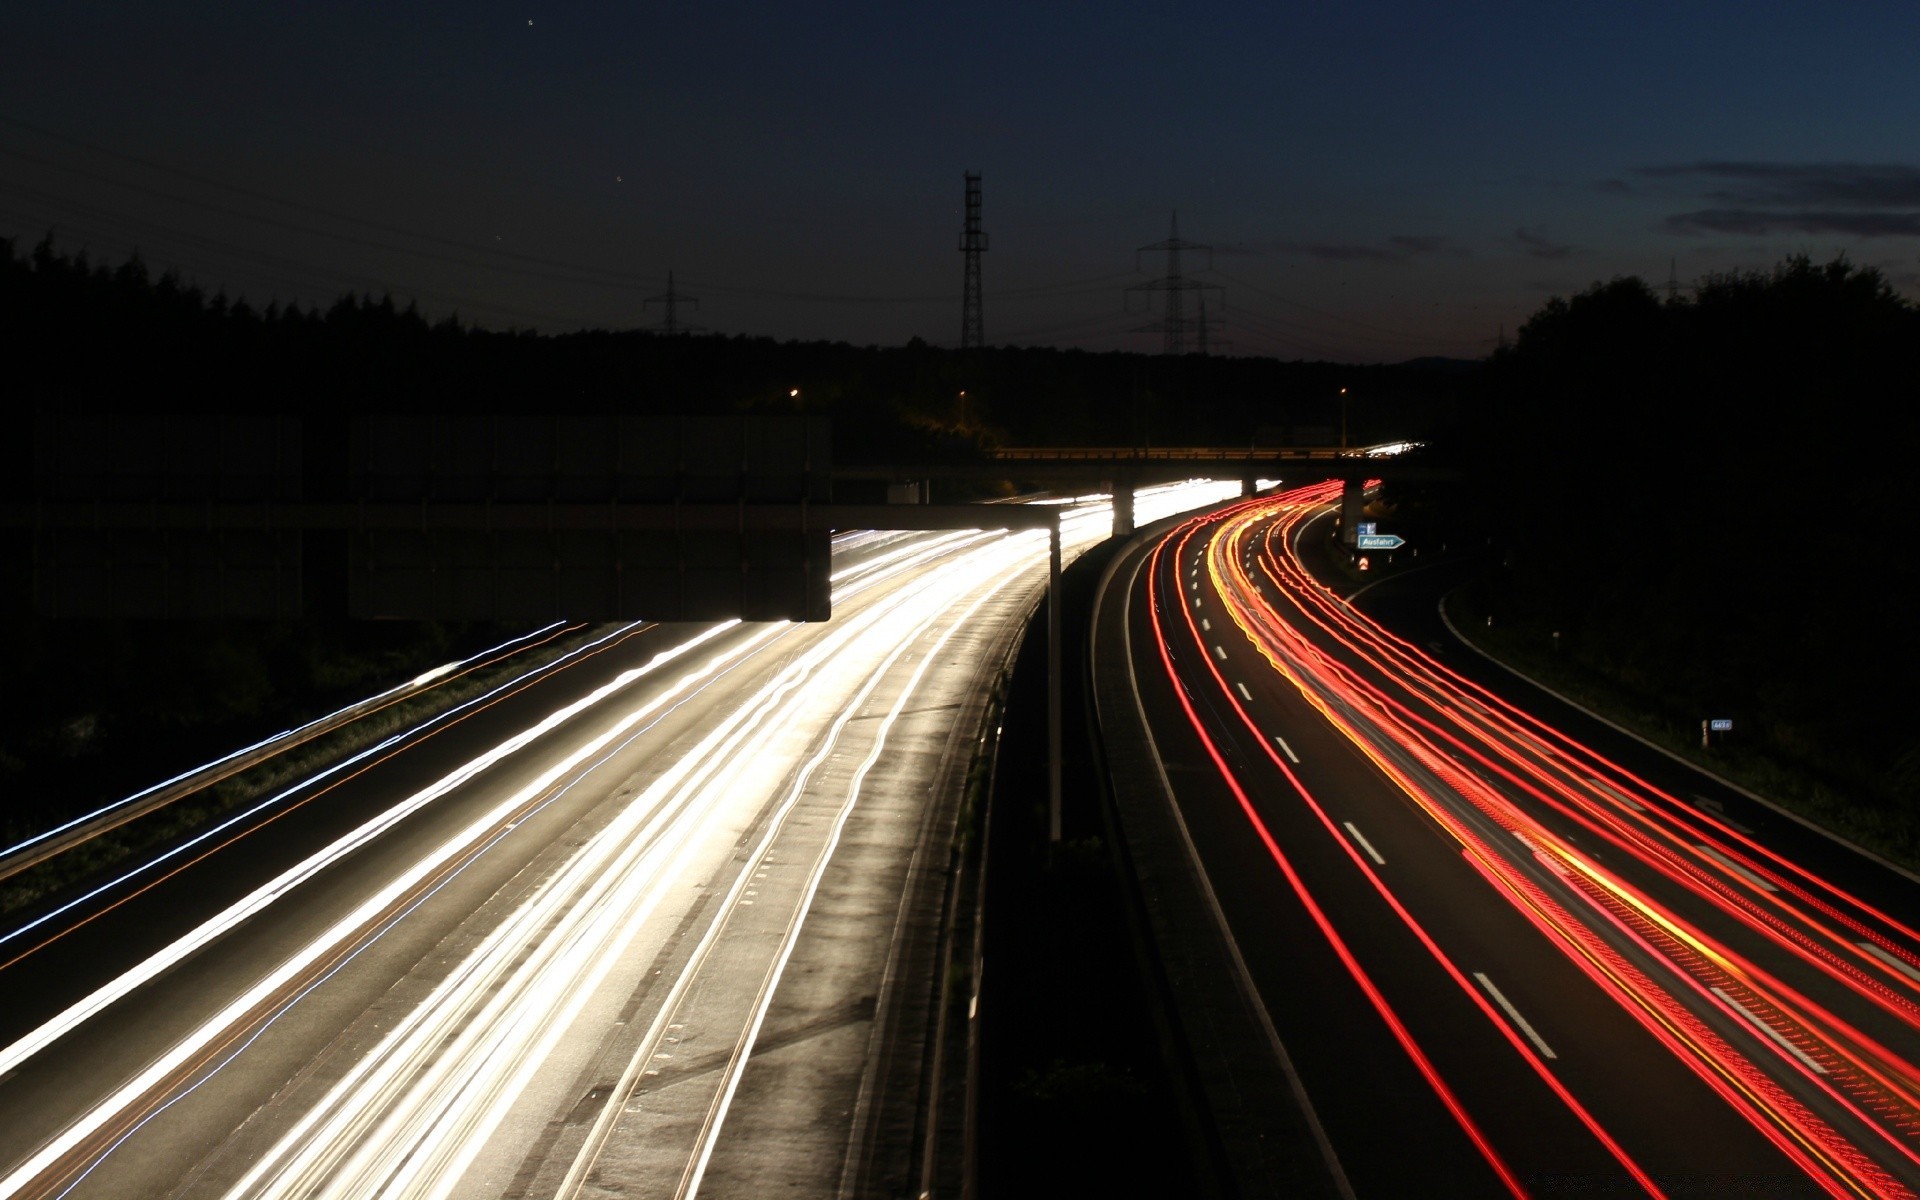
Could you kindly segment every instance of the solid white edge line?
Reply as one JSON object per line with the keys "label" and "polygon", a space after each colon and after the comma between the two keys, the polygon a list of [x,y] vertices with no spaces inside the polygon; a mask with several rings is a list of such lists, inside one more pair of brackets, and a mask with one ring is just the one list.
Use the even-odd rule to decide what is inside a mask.
{"label": "solid white edge line", "polygon": [[[723,1093],[710,1110],[709,1125],[699,1145],[697,1161],[684,1177],[683,1195],[690,1200],[697,1195],[725,1119],[823,879],[864,790],[872,768],[882,755],[893,727],[910,700],[916,697],[930,666],[945,659],[944,648],[989,600],[1031,568],[1029,563],[1015,563],[967,605],[964,598],[920,623],[872,676],[872,680],[846,709],[849,718],[864,705],[884,675],[944,617],[948,625],[929,647],[888,710],[871,749],[856,770],[829,839],[821,851],[794,912],[784,944],[765,981],[749,1023],[736,1044],[735,1056],[723,1069],[726,1073]],[[836,729],[809,767],[825,763],[840,733]],[[770,848],[780,829],[770,830],[766,843]],[[801,798],[803,783],[795,783],[795,804]]]}
{"label": "solid white edge line", "polygon": [[1474,977],[1491,997],[1546,1058],[1557,1059],[1557,1055],[1539,1034],[1497,987],[1485,973],[1473,972]]}
{"label": "solid white edge line", "polygon": [[[1335,1189],[1345,1200],[1357,1200],[1353,1186],[1292,1058],[1281,1039],[1230,926],[1180,808],[1147,719],[1131,647],[1131,593],[1138,580],[1142,559],[1136,557],[1127,586],[1122,591],[1121,623],[1124,652],[1121,657],[1149,756],[1153,760],[1161,789],[1213,917],[1234,964],[1236,979],[1286,1078],[1291,1094],[1308,1124],[1321,1161],[1332,1177]],[[1113,557],[1096,590],[1092,628],[1098,630],[1107,587],[1119,572],[1119,566],[1136,545],[1144,542],[1149,535],[1137,532],[1134,540]],[[1096,671],[1098,656],[1094,654],[1090,669]]]}
{"label": "solid white edge line", "polygon": [[1710,991],[1762,1033],[1791,1054],[1810,1069],[1821,1075],[1826,1075],[1831,1073],[1766,1023],[1744,1005],[1717,986],[1711,986]]}
{"label": "solid white edge line", "polygon": [[1386,866],[1386,861],[1378,852],[1370,842],[1350,821],[1343,821],[1343,826],[1357,843],[1374,861],[1378,865]]}
{"label": "solid white edge line", "polygon": [[1466,638],[1452,621],[1443,597],[1438,607],[1443,624],[1460,643],[1500,669],[1671,760],[1749,799],[1908,880],[1920,883],[1920,874],[1895,862],[1876,851],[1852,841],[1781,804],[1716,773],[1710,769],[1583,705],[1561,692],[1513,667]]}

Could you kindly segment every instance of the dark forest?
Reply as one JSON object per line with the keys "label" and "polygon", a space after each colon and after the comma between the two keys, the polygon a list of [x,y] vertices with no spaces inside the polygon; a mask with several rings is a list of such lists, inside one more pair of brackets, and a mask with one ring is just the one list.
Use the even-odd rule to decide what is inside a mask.
{"label": "dark forest", "polygon": [[[1557,639],[1567,661],[1609,684],[1684,741],[1709,716],[1735,720],[1726,756],[1770,758],[1815,778],[1798,798],[1851,825],[1878,826],[1911,857],[1915,794],[1920,793],[1920,743],[1903,690],[1920,663],[1920,629],[1914,625],[1920,570],[1904,535],[1920,482],[1903,460],[1913,443],[1920,376],[1920,313],[1872,269],[1795,257],[1768,271],[1714,275],[1664,298],[1640,278],[1619,278],[1545,305],[1491,361],[1461,426],[1443,441],[1464,476],[1465,516],[1501,549],[1477,596],[1508,646],[1537,654]],[[1871,810],[1857,820],[1845,813],[1858,801]]]}
{"label": "dark forest", "polygon": [[[1545,304],[1486,365],[1445,362],[1390,367],[1005,348],[963,353],[914,341],[900,348],[604,331],[547,336],[427,318],[387,297],[345,295],[325,310],[230,300],[132,260],[111,266],[41,244],[27,254],[0,242],[0,312],[19,398],[31,410],[202,412],[816,411],[831,414],[841,461],[930,452],[965,454],[984,444],[1333,444],[1345,418],[1351,443],[1417,438],[1462,481],[1424,494],[1451,526],[1499,549],[1465,601],[1494,619],[1498,642],[1522,658],[1553,644],[1559,667],[1584,672],[1680,738],[1706,714],[1737,720],[1732,748],[1798,776],[1779,783],[1844,824],[1857,804],[1899,844],[1920,779],[1920,747],[1896,688],[1920,663],[1911,610],[1920,575],[1901,536],[1917,481],[1895,457],[1911,440],[1920,363],[1920,313],[1872,269],[1794,258],[1769,271],[1716,275],[1664,298],[1640,278],[1620,278]],[[9,680],[51,680],[0,747],[0,774],[57,765],[150,720],[227,737],[237,697],[332,695],[405,669],[409,639],[395,630],[226,635],[198,667],[121,628],[100,636],[101,655],[38,637],[18,640],[3,661]],[[148,660],[170,680],[160,709],[92,691],[116,679],[133,696]],[[442,655],[501,630],[416,630],[422,656]]]}

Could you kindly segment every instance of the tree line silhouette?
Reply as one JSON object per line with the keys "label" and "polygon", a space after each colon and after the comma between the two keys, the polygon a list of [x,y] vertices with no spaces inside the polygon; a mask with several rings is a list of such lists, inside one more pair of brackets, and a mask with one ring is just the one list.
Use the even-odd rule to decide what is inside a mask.
{"label": "tree line silhouette", "polygon": [[[0,438],[0,497],[19,498],[31,488],[31,415],[41,412],[253,413],[810,411],[832,415],[839,459],[972,451],[986,441],[1127,444],[1324,434],[1338,425],[1338,387],[1355,390],[1354,435],[1432,422],[1449,411],[1464,378],[1458,371],[1004,348],[961,353],[918,340],[892,347],[596,330],[560,335],[484,329],[452,315],[433,320],[390,296],[342,295],[323,308],[270,300],[264,307],[150,267],[138,254],[116,264],[57,249],[51,233],[29,249],[0,238],[0,328],[6,338],[15,436]],[[0,836],[29,833],[295,721],[521,631],[488,625],[33,622],[19,612],[25,596],[6,595],[0,606],[13,622],[0,657]],[[24,556],[25,541],[12,537],[5,552]]]}
{"label": "tree line silhouette", "polygon": [[678,412],[805,409],[834,417],[837,454],[850,460],[897,452],[961,451],[980,442],[1102,444],[1225,443],[1327,437],[1339,424],[1339,389],[1349,387],[1354,440],[1378,431],[1429,428],[1450,413],[1466,377],[1458,369],[1340,364],[1008,347],[958,351],[915,340],[887,347],[710,334],[670,336],[647,330],[593,330],[551,335],[484,329],[451,316],[433,321],[389,296],[343,294],[324,309],[270,301],[264,308],[150,269],[138,255],[116,265],[58,251],[50,235],[26,253],[0,240],[0,321],[48,369],[26,384],[26,401],[65,408],[225,411]]}
{"label": "tree line silhouette", "polygon": [[1920,480],[1912,466],[1920,360],[1920,313],[1874,269],[1795,256],[1770,269],[1708,275],[1689,291],[1664,298],[1640,278],[1617,278],[1545,304],[1491,362],[1448,447],[1462,467],[1472,520],[1500,543],[1500,563],[1483,582],[1482,601],[1499,626],[1539,647],[1557,643],[1567,658],[1641,698],[1679,731],[1716,716],[1735,720],[1735,741],[1813,770],[1834,794],[1920,817],[1920,740],[1905,691],[1920,662],[1920,568],[1908,533]]}

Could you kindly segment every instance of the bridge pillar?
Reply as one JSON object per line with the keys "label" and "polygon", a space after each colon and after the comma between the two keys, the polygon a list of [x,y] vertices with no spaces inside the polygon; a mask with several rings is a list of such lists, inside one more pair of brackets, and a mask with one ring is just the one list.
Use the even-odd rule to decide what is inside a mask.
{"label": "bridge pillar", "polygon": [[1357,546],[1359,526],[1364,514],[1365,496],[1365,477],[1351,477],[1343,480],[1340,515],[1342,542],[1350,547]]}
{"label": "bridge pillar", "polygon": [[1244,498],[1251,498],[1257,493],[1257,479],[1250,477],[1241,479],[1241,496]]}
{"label": "bridge pillar", "polygon": [[1132,535],[1136,530],[1135,511],[1135,490],[1132,481],[1123,479],[1109,482],[1105,487],[1112,497],[1112,535],[1116,537],[1127,537]]}

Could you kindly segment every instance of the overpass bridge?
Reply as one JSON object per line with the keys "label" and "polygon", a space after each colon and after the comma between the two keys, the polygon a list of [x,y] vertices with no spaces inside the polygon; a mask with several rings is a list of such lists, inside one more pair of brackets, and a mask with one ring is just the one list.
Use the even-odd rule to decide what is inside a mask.
{"label": "overpass bridge", "polygon": [[[1353,530],[1367,479],[1424,477],[1383,448],[1004,448],[973,459],[834,465],[826,419],[806,416],[614,417],[373,416],[326,418],[145,416],[40,417],[31,436],[0,448],[0,609],[48,617],[288,619],[303,616],[523,620],[828,620],[831,533],[839,529],[1048,529],[1050,536],[1048,608],[1050,795],[1057,837],[1061,763],[1060,530],[1058,505],[925,504],[927,480],[1018,480],[1067,491],[1111,493],[1116,534],[1132,533],[1134,488],[1199,477],[1239,478],[1250,495],[1258,478],[1346,479],[1347,529]],[[895,504],[834,504],[834,481],[886,481]]]}
{"label": "overpass bridge", "polygon": [[1451,477],[1444,469],[1401,457],[1413,444],[1402,442],[1351,448],[1266,446],[1230,447],[1008,447],[991,450],[978,459],[896,460],[881,464],[836,464],[835,479],[885,480],[901,498],[925,495],[924,483],[933,480],[989,481],[1011,479],[1063,490],[1109,492],[1114,498],[1116,535],[1133,532],[1132,489],[1200,477],[1242,480],[1244,494],[1252,495],[1258,479],[1284,478],[1291,484],[1338,478],[1348,485],[1343,489],[1343,529],[1355,530],[1367,480],[1424,481]]}
{"label": "overpass bridge", "polygon": [[[1048,506],[925,504],[930,480],[1011,480],[1061,491],[1113,494],[1116,532],[1133,530],[1132,489],[1204,476],[1231,480],[1345,478],[1353,505],[1366,478],[1418,478],[1432,469],[1398,460],[1389,447],[1010,447],[967,458],[834,463],[827,419],[808,415],[602,417],[371,414],[333,417],[165,415],[38,417],[31,434],[0,449],[0,611],[46,616],[288,618],[300,615],[448,619],[827,620],[830,536],[837,529],[1055,528],[1058,514]],[[885,481],[892,504],[835,504],[835,483]]]}

